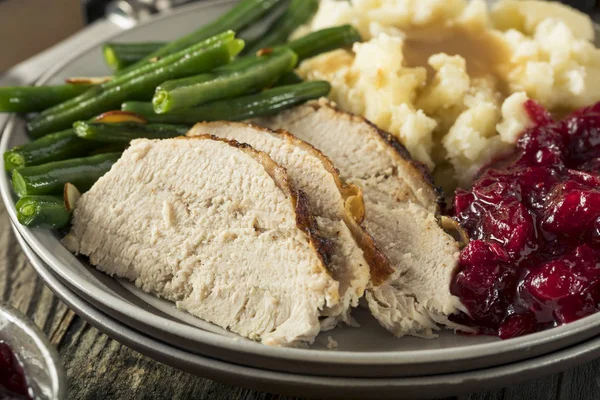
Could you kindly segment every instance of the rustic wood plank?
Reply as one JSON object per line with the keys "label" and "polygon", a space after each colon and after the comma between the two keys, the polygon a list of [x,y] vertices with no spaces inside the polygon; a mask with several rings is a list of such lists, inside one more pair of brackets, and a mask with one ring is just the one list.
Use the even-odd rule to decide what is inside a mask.
{"label": "rustic wood plank", "polygon": [[543,378],[506,388],[504,391],[504,396],[503,400],[519,400],[523,399],[540,400],[555,400],[560,382],[560,374],[555,375]]}
{"label": "rustic wood plank", "polygon": [[562,374],[562,380],[558,392],[557,400],[600,399],[600,359],[596,361],[571,369]]}
{"label": "rustic wood plank", "polygon": [[250,391],[210,381],[161,364],[119,344],[88,325],[77,317],[70,327],[65,340],[59,348],[67,367],[67,373],[71,380],[71,398],[80,399],[200,399],[222,400],[237,399],[292,400],[296,398]]}
{"label": "rustic wood plank", "polygon": [[458,396],[458,400],[503,400],[503,390],[499,390],[495,391],[491,391],[485,392],[466,395]]}

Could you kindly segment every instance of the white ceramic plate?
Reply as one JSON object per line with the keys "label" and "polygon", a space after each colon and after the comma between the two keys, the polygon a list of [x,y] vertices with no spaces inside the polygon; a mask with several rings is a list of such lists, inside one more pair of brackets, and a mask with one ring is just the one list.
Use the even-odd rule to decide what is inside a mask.
{"label": "white ceramic plate", "polygon": [[547,355],[508,365],[471,372],[454,373],[432,376],[379,379],[338,377],[332,378],[275,372],[240,366],[192,354],[151,338],[122,324],[96,309],[69,289],[55,277],[49,268],[29,247],[17,232],[17,237],[25,253],[40,276],[56,295],[88,322],[116,340],[150,357],[180,369],[215,380],[235,385],[263,391],[272,391],[297,396],[313,396],[323,398],[400,398],[423,398],[455,395],[464,393],[487,390],[515,384],[559,371],[590,360],[600,356],[600,338],[595,338],[572,347]]}
{"label": "white ceramic plate", "polygon": [[[502,341],[489,337],[458,336],[444,330],[436,340],[408,338],[396,339],[385,331],[364,311],[358,310],[355,315],[363,325],[362,329],[340,328],[322,335],[317,339],[317,345],[310,349],[292,349],[268,347],[235,336],[219,328],[183,314],[170,304],[150,297],[129,285],[125,285],[100,273],[68,252],[60,243],[57,234],[48,230],[30,229],[17,224],[19,231],[30,246],[52,270],[69,288],[112,317],[147,334],[183,349],[207,356],[254,367],[290,372],[329,376],[395,377],[425,375],[477,369],[523,360],[569,346],[600,334],[600,314],[588,317],[574,323],[523,337]],[[114,40],[131,41],[146,41],[177,37],[209,21],[232,5],[234,1],[218,1],[189,6],[118,35]],[[55,67],[42,77],[38,84],[61,83],[68,76],[102,76],[109,72],[104,66],[99,45],[85,49],[73,49],[74,57]],[[27,140],[23,121],[13,116],[4,130],[0,144],[0,153]],[[0,191],[13,222],[17,223],[9,179],[6,174],[0,174]],[[322,349],[328,335],[339,343],[339,348],[333,351]]]}

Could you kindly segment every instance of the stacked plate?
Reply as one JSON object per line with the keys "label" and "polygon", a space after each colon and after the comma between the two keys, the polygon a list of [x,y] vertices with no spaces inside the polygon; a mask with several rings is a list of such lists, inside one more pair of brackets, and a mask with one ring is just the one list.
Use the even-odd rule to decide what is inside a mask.
{"label": "stacked plate", "polygon": [[[273,348],[246,340],[176,309],[172,304],[143,293],[130,283],[111,278],[99,272],[67,251],[60,243],[60,238],[55,232],[26,228],[17,223],[14,206],[15,201],[7,174],[0,174],[0,191],[24,250],[39,274],[57,295],[89,322],[121,342],[160,361],[206,377],[248,387],[300,395],[370,398],[375,397],[418,397],[444,395],[488,389],[551,373],[597,357],[600,351],[600,314],[591,316],[574,323],[524,337],[504,341],[482,336],[462,336],[442,331],[438,339],[395,338],[377,324],[367,311],[359,310],[354,314],[363,328],[337,328],[318,337],[316,344],[310,349]],[[113,40],[132,41],[164,40],[179,36],[194,26],[210,21],[229,7],[234,1],[218,1],[187,7],[120,34]],[[71,76],[100,76],[108,74],[101,59],[101,50],[98,46],[80,50],[77,55],[52,69],[41,78],[38,84],[56,84]],[[0,152],[27,141],[23,121],[13,116],[5,128],[0,145]],[[339,345],[334,349],[326,348],[331,338]]]}

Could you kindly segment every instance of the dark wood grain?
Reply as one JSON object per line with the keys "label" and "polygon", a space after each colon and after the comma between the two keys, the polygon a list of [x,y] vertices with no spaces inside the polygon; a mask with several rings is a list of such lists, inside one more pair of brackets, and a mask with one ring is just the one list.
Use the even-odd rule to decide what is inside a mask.
{"label": "dark wood grain", "polygon": [[[22,252],[10,228],[4,207],[0,207],[0,291],[3,299],[25,313],[41,327],[58,349],[64,363],[70,385],[69,399],[103,400],[116,399],[162,399],[185,400],[197,399],[216,400],[292,400],[297,398],[247,390],[215,382],[180,371],[152,360],[114,341],[82,320],[57,299],[38,277]],[[439,393],[445,400],[600,400],[600,360],[563,373],[500,390],[454,397],[444,397],[444,393]]]}

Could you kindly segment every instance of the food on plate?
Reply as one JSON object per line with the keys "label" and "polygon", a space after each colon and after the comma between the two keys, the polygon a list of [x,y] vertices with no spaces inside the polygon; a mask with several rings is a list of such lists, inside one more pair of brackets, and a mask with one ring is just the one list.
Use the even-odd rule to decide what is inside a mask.
{"label": "food on plate", "polygon": [[130,112],[118,110],[114,110],[105,112],[93,118],[90,122],[97,123],[113,124],[128,123],[146,124],[149,122],[141,116]]}
{"label": "food on plate", "polygon": [[151,64],[145,64],[127,74],[122,75],[96,87],[91,91],[85,92],[81,95],[70,100],[74,105],[65,108],[60,105],[51,108],[28,122],[29,133],[34,137],[39,137],[58,130],[67,128],[78,120],[91,118],[98,114],[115,108],[128,99],[144,98],[152,94],[158,85],[168,80],[176,79],[209,71],[219,66],[230,62],[232,58],[240,52],[245,42],[234,38],[233,31],[206,40],[189,48],[165,57]]}
{"label": "food on plate", "polygon": [[332,87],[325,81],[312,81],[286,86],[276,87],[257,93],[236,98],[217,101],[183,110],[162,114],[155,113],[152,103],[146,102],[129,101],[122,104],[122,110],[135,113],[144,117],[149,123],[182,124],[193,124],[199,121],[214,121],[223,120],[238,121],[260,116],[271,115],[307,101],[327,95]]}
{"label": "food on plate", "polygon": [[112,70],[117,71],[129,66],[142,59],[148,55],[158,50],[166,44],[166,42],[152,42],[130,43],[121,43],[109,42],[104,44],[102,49],[105,62]]}
{"label": "food on plate", "polygon": [[304,195],[293,188],[288,174],[267,155],[238,142],[201,137],[158,140],[135,139],[112,169],[79,199],[74,214],[72,229],[62,242],[74,253],[88,256],[91,263],[104,272],[134,281],[144,291],[155,293],[194,315],[266,344],[279,345],[310,343],[321,329],[320,318],[335,308],[339,316],[346,312],[340,305],[340,283],[333,278],[331,243],[321,235]]}
{"label": "food on plate", "polygon": [[26,226],[33,226],[41,228],[54,229],[62,228],[68,225],[71,219],[72,212],[67,210],[63,196],[51,195],[26,196],[20,197],[15,206],[19,223]]}
{"label": "food on plate", "polygon": [[0,112],[31,112],[42,111],[48,108],[77,96],[92,88],[95,85],[85,84],[67,84],[63,85],[50,86],[12,87],[0,87]]}
{"label": "food on plate", "polygon": [[574,321],[597,311],[600,297],[600,104],[579,110],[555,123],[543,108],[529,100],[527,109],[537,124],[523,133],[517,144],[517,153],[508,160],[498,160],[499,167],[489,169],[475,181],[471,190],[458,190],[454,200],[454,216],[471,236],[471,241],[461,254],[459,271],[452,284],[452,293],[458,296],[467,309],[470,323],[474,323],[484,331],[507,338],[534,332],[549,327]]}
{"label": "food on plate", "polygon": [[96,180],[106,173],[111,167],[121,156],[121,152],[113,152],[80,158],[76,158],[16,169],[12,173],[12,185],[15,192],[19,197],[27,195],[41,195],[62,193],[65,183],[70,182],[82,190],[87,190],[94,184]]}
{"label": "food on plate", "polygon": [[[231,31],[220,33],[172,54],[172,49],[180,45],[182,41],[175,41],[175,47],[167,44],[169,54],[129,68],[112,77],[67,79],[67,83],[89,84],[83,94],[66,87],[24,88],[12,87],[0,92],[0,104],[22,99],[25,93],[31,99],[37,92],[42,99],[50,93],[62,96],[64,101],[43,110],[33,101],[23,101],[18,110],[26,112],[41,111],[27,119],[29,134],[35,141],[12,149],[4,154],[5,169],[13,173],[15,190],[18,196],[57,195],[67,179],[76,179],[75,183],[85,192],[100,175],[95,168],[80,168],[72,163],[95,161],[77,159],[82,157],[123,151],[130,140],[141,137],[152,138],[167,138],[182,135],[187,128],[199,121],[220,120],[238,120],[269,115],[293,106],[328,94],[331,85],[323,81],[303,82],[293,70],[299,60],[333,49],[346,46],[361,39],[355,29],[346,25],[315,32],[295,42],[280,43],[294,24],[300,23],[298,18],[292,25],[287,23],[277,35],[272,35],[270,40],[278,41],[276,48],[266,48],[247,56],[238,56],[245,44]],[[272,10],[278,1],[270,0],[248,0],[238,4],[220,20],[245,24],[252,19]],[[40,218],[26,218],[27,226],[35,227]],[[251,12],[254,17],[241,14],[251,6],[258,9]],[[152,99],[154,91],[154,104],[144,102]],[[118,104],[125,110],[113,110]],[[299,3],[292,2],[287,5],[297,7]],[[56,131],[67,126],[74,129]],[[39,199],[39,204],[47,204],[44,199]],[[14,172],[23,168],[39,167]],[[284,20],[290,16],[284,12]],[[40,184],[35,182],[40,177]]]}
{"label": "food on plate", "polygon": [[[174,302],[189,313],[267,345],[293,346],[312,343],[316,335],[342,321],[352,326],[351,310],[362,299],[378,322],[396,336],[434,337],[440,327],[510,338],[579,319],[600,309],[600,102],[600,71],[600,51],[593,46],[594,30],[589,17],[561,4],[529,0],[499,0],[489,10],[484,0],[293,1],[269,0],[243,0],[214,22],[172,42],[105,44],[103,57],[117,71],[113,77],[71,79],[61,86],[0,89],[0,111],[39,112],[27,121],[33,141],[4,153],[5,168],[12,176],[18,222],[29,227],[72,228],[62,243],[106,273],[134,281],[142,289]],[[228,29],[241,30],[268,13],[274,22],[247,44]],[[455,195],[448,210],[437,184]]]}
{"label": "food on plate", "polygon": [[360,35],[352,25],[341,25],[327,28],[310,33],[303,37],[288,42],[286,46],[290,48],[298,55],[299,61],[305,60],[335,49],[344,48],[362,40]]}
{"label": "food on plate", "polygon": [[244,57],[206,73],[180,79],[166,81],[157,87],[152,101],[156,112],[160,114],[183,109],[208,103],[217,100],[238,97],[247,93],[252,93],[273,85],[279,77],[293,70],[297,64],[298,58],[295,52],[286,47],[284,47],[263,55],[252,55],[248,57]]}
{"label": "food on plate", "polygon": [[27,166],[36,165],[87,155],[97,147],[97,143],[92,142],[81,139],[76,135],[73,129],[67,129],[67,130],[47,135],[34,141],[15,147],[10,150],[5,152],[3,156],[5,168],[8,171]]}
{"label": "food on plate", "polygon": [[397,336],[408,335],[432,337],[438,322],[457,329],[461,326],[448,320],[448,316],[464,309],[458,298],[450,293],[450,285],[456,269],[459,244],[452,236],[444,231],[439,222],[439,194],[432,185],[430,175],[418,164],[413,162],[402,145],[393,138],[362,118],[337,110],[325,101],[309,103],[281,113],[273,117],[256,120],[258,124],[274,129],[283,128],[322,151],[340,171],[341,178],[363,189],[365,208],[364,226],[395,268],[394,275],[383,281],[373,281],[374,287],[368,289],[366,297],[370,310],[382,325]]}
{"label": "food on plate", "polygon": [[513,150],[519,133],[534,122],[523,119],[522,106],[528,99],[534,99],[554,113],[560,113],[600,101],[600,51],[593,46],[594,31],[591,18],[556,2],[499,0],[490,9],[483,0],[436,0],[432,1],[408,0],[375,1],[367,0],[338,1],[324,0],[313,20],[295,33],[293,37],[301,37],[308,32],[340,24],[353,24],[366,42],[355,44],[353,51],[337,50],[304,62],[298,70],[304,78],[328,80],[332,85],[331,98],[344,110],[362,115],[400,140],[415,159],[425,164],[450,194],[455,186],[468,187],[479,170],[493,160]]}
{"label": "food on plate", "polygon": [[[285,46],[291,48],[299,57],[300,61],[317,55],[332,50],[350,45],[361,40],[360,34],[350,25],[346,24],[313,32],[296,40],[285,43]],[[114,61],[112,58],[126,58],[133,57],[134,54],[138,54],[140,59],[151,52],[144,54],[141,53],[144,48],[150,49],[154,49],[158,48],[155,43],[110,43],[105,46],[105,59],[110,66]]]}
{"label": "food on plate", "polygon": [[20,198],[15,205],[17,218],[20,224],[39,228],[54,229],[60,229],[66,227],[70,224],[72,215],[77,202],[81,196],[80,190],[68,181],[64,186],[62,196],[56,195],[26,195]]}
{"label": "food on plate", "polygon": [[184,135],[190,129],[184,125],[162,124],[119,123],[103,123],[79,121],[74,124],[74,128],[76,135],[83,139],[88,143],[92,141],[109,144],[114,143],[128,145],[131,140],[142,138],[154,139],[171,138]]}
{"label": "food on plate", "polygon": [[[363,296],[371,273],[377,281],[385,279],[393,272],[387,259],[376,246],[373,240],[358,223],[364,218],[364,205],[360,189],[353,185],[349,185],[342,181],[330,160],[310,145],[285,132],[275,133],[267,129],[241,123],[227,122],[198,123],[187,135],[192,136],[206,134],[247,144],[256,150],[263,151],[288,172],[290,183],[295,189],[305,194],[308,210],[314,217],[321,236],[331,244],[329,268],[334,279],[339,282],[340,302],[339,306],[348,312],[340,316],[346,323],[351,323],[349,312],[351,307],[356,307]],[[328,310],[337,314],[338,310]]]}
{"label": "food on plate", "polygon": [[166,43],[155,51],[145,56],[145,57],[122,70],[118,71],[119,74],[126,74],[142,66],[167,57],[227,30],[236,31],[240,31],[255,22],[263,16],[267,14],[277,6],[282,3],[282,0],[243,0],[225,13],[210,23],[205,25],[189,34]]}

